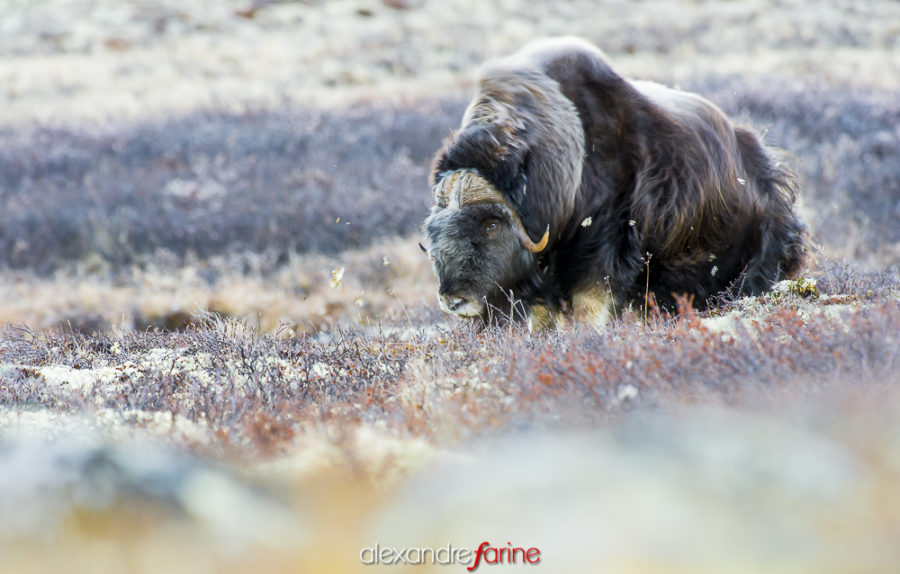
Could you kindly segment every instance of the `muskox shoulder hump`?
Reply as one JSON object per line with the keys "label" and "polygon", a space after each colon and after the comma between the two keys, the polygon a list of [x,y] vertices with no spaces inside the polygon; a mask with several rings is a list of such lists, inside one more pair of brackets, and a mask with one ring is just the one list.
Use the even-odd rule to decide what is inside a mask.
{"label": "muskox shoulder hump", "polygon": [[518,52],[507,59],[511,61],[520,61],[543,67],[548,63],[574,58],[583,57],[602,61],[608,65],[607,57],[601,49],[582,38],[574,36],[559,37],[538,39],[527,44]]}
{"label": "muskox shoulder hump", "polygon": [[563,92],[569,92],[588,83],[602,84],[621,81],[621,77],[614,71],[603,51],[582,38],[568,36],[535,40],[525,46],[522,50],[507,58],[494,62],[488,66],[516,67],[520,69],[540,70],[540,72],[558,83]]}

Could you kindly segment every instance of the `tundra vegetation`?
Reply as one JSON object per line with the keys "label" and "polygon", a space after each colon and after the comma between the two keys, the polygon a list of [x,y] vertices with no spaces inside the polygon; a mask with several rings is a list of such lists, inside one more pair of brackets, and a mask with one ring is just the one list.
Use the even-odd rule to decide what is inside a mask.
{"label": "tundra vegetation", "polygon": [[[900,523],[900,270],[900,9],[893,1],[813,3],[748,0],[726,3],[656,0],[641,3],[409,1],[358,2],[97,2],[90,4],[0,2],[0,323],[0,572],[124,572],[358,571],[363,547],[503,547],[538,547],[545,567],[565,572],[889,571],[899,559],[895,542]],[[801,277],[755,298],[723,297],[701,314],[684,301],[677,312],[624,310],[600,332],[575,328],[536,336],[515,325],[478,332],[439,311],[431,266],[417,246],[432,196],[427,184],[430,159],[471,99],[476,68],[484,59],[510,53],[535,36],[578,33],[602,47],[621,73],[696,91],[789,152],[802,181],[802,207],[816,250]]]}

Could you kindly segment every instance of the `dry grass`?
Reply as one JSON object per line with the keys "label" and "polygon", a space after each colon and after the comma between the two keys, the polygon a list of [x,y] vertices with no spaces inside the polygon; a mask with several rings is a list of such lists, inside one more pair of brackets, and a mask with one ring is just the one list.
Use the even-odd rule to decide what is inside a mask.
{"label": "dry grass", "polygon": [[[784,290],[763,297],[736,301],[705,318],[687,308],[678,316],[655,315],[646,322],[640,314],[626,314],[602,332],[571,330],[549,336],[529,334],[515,325],[478,332],[461,326],[435,332],[410,328],[398,333],[339,329],[326,336],[290,336],[285,325],[269,335],[242,321],[206,316],[180,333],[124,331],[116,335],[42,332],[15,327],[5,331],[0,349],[5,381],[0,401],[8,407],[33,403],[65,414],[97,411],[161,413],[205,428],[208,447],[251,457],[282,451],[298,435],[319,427],[352,428],[363,422],[376,422],[392,432],[452,445],[462,437],[519,424],[551,424],[555,421],[601,423],[624,408],[708,401],[729,403],[786,392],[785,386],[800,385],[790,394],[820,393],[858,374],[865,385],[894,380],[897,364],[900,282],[895,276],[887,287],[861,280],[860,294]],[[734,323],[723,332],[723,320]]]}
{"label": "dry grass", "polygon": [[[123,332],[114,336],[8,330],[0,337],[0,427],[51,442],[8,442],[5,462],[17,474],[26,459],[45,500],[10,540],[24,539],[5,564],[56,568],[52,558],[38,558],[44,540],[62,541],[68,554],[83,556],[93,571],[115,571],[137,559],[144,568],[165,560],[177,571],[240,571],[251,563],[287,568],[357,571],[359,550],[366,545],[476,546],[483,538],[528,539],[545,550],[546,562],[584,572],[589,559],[611,567],[621,561],[638,573],[656,563],[660,571],[742,571],[723,562],[727,553],[751,569],[793,564],[787,571],[844,571],[849,559],[861,556],[876,569],[897,558],[880,533],[898,527],[896,445],[881,432],[895,423],[900,303],[897,279],[874,295],[874,282],[857,281],[864,294],[822,295],[815,303],[793,293],[737,302],[745,319],[726,335],[689,310],[677,317],[626,315],[602,333],[576,331],[536,337],[511,327],[475,333],[467,329],[387,335],[353,330],[318,338],[263,334],[245,323],[213,319],[180,333]],[[718,547],[669,556],[671,544],[699,528],[704,515],[728,522]],[[618,551],[597,554],[580,533],[561,542],[541,523],[574,520],[585,533],[615,529]],[[682,527],[640,535],[670,512],[683,516]],[[117,555],[102,558],[98,544],[115,532]],[[523,514],[517,492],[539,497],[541,505]],[[29,486],[14,499],[21,505],[39,500]],[[627,493],[645,524],[635,520],[634,507],[620,503]],[[135,438],[151,442],[130,456]],[[767,531],[778,530],[783,544],[774,544]],[[12,504],[9,494],[0,493],[0,506]],[[820,514],[824,499],[835,514]],[[584,503],[603,511],[585,515]],[[409,519],[425,527],[410,532]],[[573,500],[568,487],[584,493]]]}
{"label": "dry grass", "polygon": [[[221,256],[178,266],[161,262],[112,270],[105,264],[100,271],[90,268],[90,263],[78,265],[72,270],[44,277],[22,272],[10,273],[0,280],[0,323],[26,324],[35,328],[90,333],[153,328],[167,330],[183,329],[208,313],[237,318],[267,333],[280,328],[294,335],[333,331],[339,326],[388,329],[443,321],[432,303],[436,286],[427,258],[423,257],[414,239],[391,238],[364,249],[345,251],[335,255],[292,255],[276,266],[273,255],[247,253],[237,256]],[[341,283],[334,282],[332,272],[343,269]]]}

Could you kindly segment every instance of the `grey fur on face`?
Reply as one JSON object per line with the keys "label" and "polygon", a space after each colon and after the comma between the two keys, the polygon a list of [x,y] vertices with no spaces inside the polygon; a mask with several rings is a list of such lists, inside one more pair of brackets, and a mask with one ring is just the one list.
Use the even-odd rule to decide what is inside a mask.
{"label": "grey fur on face", "polygon": [[531,264],[533,256],[521,246],[510,214],[507,208],[498,204],[479,204],[455,209],[435,207],[424,225],[429,242],[428,252],[439,281],[438,299],[443,311],[466,317],[485,316],[489,305],[497,305],[506,298],[505,292],[516,277]]}

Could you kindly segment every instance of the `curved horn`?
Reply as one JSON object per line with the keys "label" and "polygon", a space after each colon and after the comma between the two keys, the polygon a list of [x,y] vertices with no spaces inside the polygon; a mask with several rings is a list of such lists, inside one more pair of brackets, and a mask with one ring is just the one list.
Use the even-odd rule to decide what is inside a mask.
{"label": "curved horn", "polygon": [[550,226],[548,224],[542,237],[538,243],[534,244],[525,232],[523,228],[519,234],[519,238],[520,242],[524,248],[533,253],[538,253],[544,250],[548,243]]}
{"label": "curved horn", "polygon": [[496,203],[502,205],[508,209],[514,224],[518,238],[522,247],[533,253],[539,253],[545,249],[549,240],[549,224],[540,240],[536,243],[531,240],[520,217],[504,196],[482,177],[473,171],[469,170],[459,170],[445,174],[434,187],[435,201],[438,207],[444,208],[448,207],[457,209],[462,206],[483,203]]}
{"label": "curved horn", "polygon": [[533,242],[525,229],[524,225],[516,212],[510,209],[510,211],[517,233],[519,241],[523,248],[533,253],[539,253],[545,249],[549,240],[549,232],[550,228],[549,224],[546,226],[544,234],[537,243]]}

